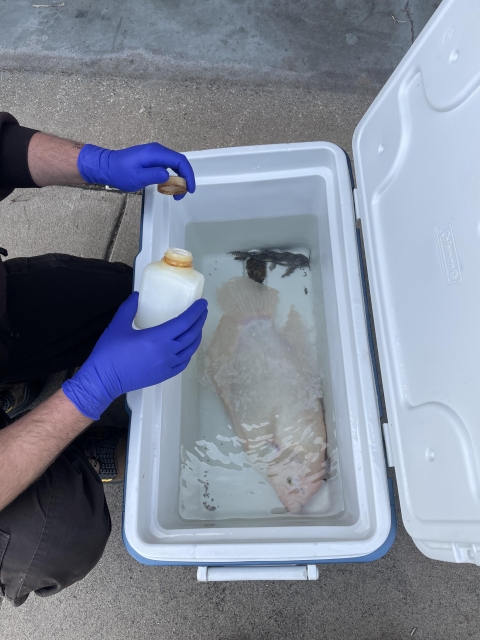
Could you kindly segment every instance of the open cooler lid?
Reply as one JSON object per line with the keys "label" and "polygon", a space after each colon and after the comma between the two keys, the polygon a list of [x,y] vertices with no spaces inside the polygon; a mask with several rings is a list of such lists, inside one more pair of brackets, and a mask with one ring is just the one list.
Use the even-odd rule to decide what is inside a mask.
{"label": "open cooler lid", "polygon": [[354,136],[354,155],[357,183],[357,215],[362,222],[373,310],[388,419],[385,439],[390,440],[399,488],[402,514],[405,526],[419,548],[431,558],[480,564],[480,89],[480,3],[476,0],[444,0],[356,129]]}

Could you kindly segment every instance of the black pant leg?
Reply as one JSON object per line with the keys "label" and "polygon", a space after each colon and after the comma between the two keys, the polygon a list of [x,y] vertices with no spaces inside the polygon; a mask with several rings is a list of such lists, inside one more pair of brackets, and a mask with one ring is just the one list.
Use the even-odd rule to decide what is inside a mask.
{"label": "black pant leg", "polygon": [[6,315],[11,333],[7,362],[1,367],[0,384],[25,381],[81,365],[89,355],[96,342],[115,314],[118,308],[132,291],[132,270],[128,265],[59,254],[48,254],[31,258],[18,258],[5,261],[7,286]]}
{"label": "black pant leg", "polygon": [[58,458],[36,482],[0,512],[0,588],[4,596],[15,606],[23,604],[31,591],[43,596],[52,595],[84,578],[97,563],[102,555],[110,533],[111,524],[102,484],[99,477],[82,453],[73,444]]}

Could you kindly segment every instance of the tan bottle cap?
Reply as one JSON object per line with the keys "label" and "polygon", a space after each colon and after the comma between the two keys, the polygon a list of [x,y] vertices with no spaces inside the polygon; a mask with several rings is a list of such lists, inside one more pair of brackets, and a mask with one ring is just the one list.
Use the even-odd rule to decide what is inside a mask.
{"label": "tan bottle cap", "polygon": [[157,188],[158,192],[163,194],[172,196],[175,195],[182,195],[187,192],[186,183],[185,179],[179,176],[170,176],[168,180],[164,183],[158,184]]}
{"label": "tan bottle cap", "polygon": [[193,258],[192,254],[188,251],[183,249],[175,248],[169,248],[165,254],[163,260],[167,264],[176,267],[191,268],[193,265]]}

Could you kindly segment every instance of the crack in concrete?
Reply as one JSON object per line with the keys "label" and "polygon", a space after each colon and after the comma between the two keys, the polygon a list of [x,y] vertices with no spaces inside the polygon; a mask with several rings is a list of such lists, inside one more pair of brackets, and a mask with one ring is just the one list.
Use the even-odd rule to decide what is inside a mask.
{"label": "crack in concrete", "polygon": [[411,0],[407,0],[404,7],[402,11],[406,13],[407,16],[410,23],[411,35],[411,37],[412,45],[415,39],[415,30],[413,18],[412,19],[410,8],[410,4]]}
{"label": "crack in concrete", "polygon": [[69,188],[80,189],[84,190],[93,191],[101,191],[107,193],[111,193],[131,195],[142,195],[142,190],[137,191],[133,192],[125,192],[119,189],[111,187],[107,187],[102,185],[95,185],[84,184],[80,185],[63,185]]}
{"label": "crack in concrete", "polygon": [[112,230],[111,236],[104,255],[104,260],[110,261],[112,256],[116,240],[122,223],[124,218],[128,200],[128,194],[125,194],[117,219],[114,226]]}
{"label": "crack in concrete", "polygon": [[119,33],[123,19],[123,17],[121,17],[117,26],[116,31],[114,35],[113,41],[111,47],[110,53],[112,53],[115,51],[115,47],[116,43]]}

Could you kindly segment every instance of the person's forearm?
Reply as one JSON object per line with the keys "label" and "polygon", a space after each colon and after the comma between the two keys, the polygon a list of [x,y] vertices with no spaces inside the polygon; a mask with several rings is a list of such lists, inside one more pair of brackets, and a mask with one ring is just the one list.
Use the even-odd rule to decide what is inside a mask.
{"label": "person's forearm", "polygon": [[36,185],[40,187],[55,185],[79,185],[85,182],[78,170],[77,165],[78,154],[84,144],[38,132],[31,138],[28,149],[28,165],[31,176]]}
{"label": "person's forearm", "polygon": [[29,188],[59,185],[70,185],[93,184],[109,186],[128,193],[139,191],[150,185],[166,183],[170,177],[169,169],[173,171],[185,181],[184,189],[173,195],[175,200],[181,200],[187,193],[194,193],[196,187],[193,169],[186,156],[155,142],[114,150],[61,138],[20,126],[10,114],[0,114],[0,144],[0,199],[5,198],[16,188]]}
{"label": "person's forearm", "polygon": [[90,424],[91,420],[80,413],[61,390],[31,412],[16,422],[0,431],[0,511],[4,508],[38,478],[63,450]]}

